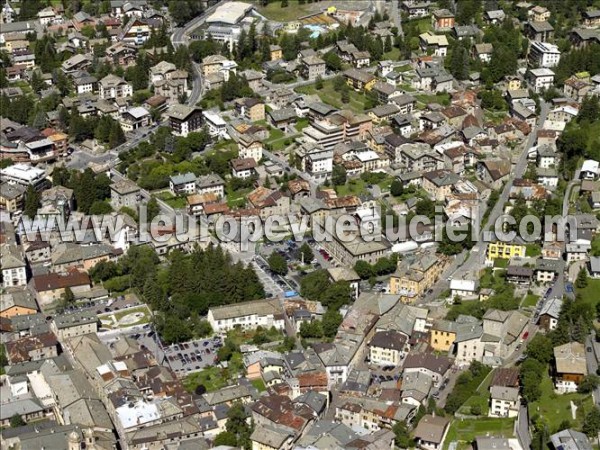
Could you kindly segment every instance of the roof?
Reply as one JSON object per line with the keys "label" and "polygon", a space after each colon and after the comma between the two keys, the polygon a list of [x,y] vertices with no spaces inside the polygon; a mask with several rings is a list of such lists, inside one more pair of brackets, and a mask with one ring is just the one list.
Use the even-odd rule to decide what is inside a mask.
{"label": "roof", "polygon": [[62,329],[69,328],[86,324],[94,323],[98,321],[96,314],[92,311],[83,311],[70,314],[66,314],[58,315],[53,319],[55,325],[57,329]]}
{"label": "roof", "polygon": [[121,180],[116,182],[110,185],[110,189],[116,192],[121,195],[137,192],[141,189],[131,180],[125,179]]}
{"label": "roof", "polygon": [[24,258],[20,246],[12,244],[2,244],[0,247],[0,258],[2,261],[2,269],[14,269],[23,268],[26,266]]}
{"label": "roof", "polygon": [[519,399],[519,389],[515,387],[495,386],[490,386],[490,394],[492,399],[496,399],[501,400],[515,402]]}
{"label": "roof", "polygon": [[493,373],[493,377],[490,386],[519,387],[519,369],[515,367],[512,368],[497,368]]}
{"label": "roof", "polygon": [[250,4],[236,1],[227,2],[219,6],[212,15],[207,18],[206,22],[210,24],[215,23],[223,23],[231,25],[237,24],[254,6]]}
{"label": "roof", "polygon": [[549,437],[555,449],[566,450],[592,450],[592,446],[589,441],[586,435],[572,429],[566,429],[554,434]]}
{"label": "roof", "polygon": [[231,163],[232,167],[236,172],[253,169],[257,166],[256,161],[252,158],[239,158],[237,159],[231,160]]}
{"label": "roof", "polygon": [[28,289],[23,287],[24,288],[9,288],[0,294],[0,313],[14,307],[19,307],[29,309],[33,311],[37,311],[37,305],[33,294]]}
{"label": "roof", "polygon": [[279,300],[277,299],[267,299],[263,300],[258,300],[236,304],[211,308],[209,311],[214,319],[215,320],[223,320],[254,315],[263,316],[281,314],[283,310]]}
{"label": "roof", "polygon": [[424,415],[414,431],[415,438],[432,443],[441,444],[450,421],[450,420],[444,417],[428,415]]}
{"label": "roof", "polygon": [[407,356],[404,363],[404,369],[412,369],[425,368],[433,372],[443,375],[448,371],[452,364],[451,360],[447,357],[442,355],[436,355],[432,353],[412,353]]}
{"label": "roof", "polygon": [[56,273],[51,273],[34,276],[32,281],[34,289],[38,292],[42,292],[70,287],[88,285],[92,284],[89,277],[85,272],[71,272],[65,275],[61,275]]}
{"label": "roof", "polygon": [[536,32],[546,32],[553,31],[554,29],[552,25],[549,22],[545,21],[531,21],[529,22],[528,23],[529,27],[533,29]]}
{"label": "roof", "polygon": [[587,365],[584,345],[578,342],[571,342],[554,348],[554,355],[556,368],[556,372],[560,374],[566,373],[571,374],[587,375]]}
{"label": "roof", "polygon": [[192,113],[196,112],[200,112],[199,108],[192,107],[185,105],[180,104],[176,104],[171,106],[167,112],[167,116],[179,120],[184,120],[188,118]]}
{"label": "roof", "polygon": [[347,77],[359,81],[366,84],[376,79],[376,77],[370,73],[360,69],[350,68],[342,73]]}
{"label": "roof", "polygon": [[374,347],[400,351],[404,350],[407,340],[406,336],[396,331],[380,331],[375,333],[372,338],[369,344],[370,347]]}
{"label": "roof", "polygon": [[170,181],[175,185],[179,185],[191,183],[195,183],[196,182],[196,178],[195,174],[191,172],[186,172],[188,173],[173,175],[170,177]]}
{"label": "roof", "polygon": [[286,440],[293,437],[293,433],[281,427],[273,427],[271,426],[258,424],[251,435],[250,440],[269,448],[282,448]]}

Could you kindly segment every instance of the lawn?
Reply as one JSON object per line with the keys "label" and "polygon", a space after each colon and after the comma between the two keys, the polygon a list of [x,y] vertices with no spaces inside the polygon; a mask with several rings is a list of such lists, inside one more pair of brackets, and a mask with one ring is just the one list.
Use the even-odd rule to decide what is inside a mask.
{"label": "lawn", "polygon": [[266,387],[262,379],[259,378],[259,379],[252,380],[251,383],[259,392],[263,392],[266,391]]}
{"label": "lawn", "polygon": [[414,97],[420,102],[424,104],[434,103],[438,103],[444,105],[450,104],[450,98],[451,100],[450,94],[446,93],[440,93],[436,94],[418,94]]}
{"label": "lawn", "polygon": [[[529,415],[532,417],[537,414],[547,422],[550,430],[554,433],[562,421],[567,419],[573,424],[576,429],[580,429],[584,417],[594,405],[590,395],[584,395],[576,393],[559,395],[554,393],[552,380],[546,372],[541,385],[542,393],[540,400],[529,405]],[[576,404],[583,402],[577,411],[577,415],[574,420],[571,414],[571,400]]]}
{"label": "lawn", "polygon": [[157,198],[162,200],[170,206],[175,209],[182,209],[186,208],[187,204],[185,197],[177,197],[168,191],[164,191],[157,194],[156,195]]}
{"label": "lawn", "polygon": [[387,60],[398,61],[400,58],[400,49],[394,47],[390,52],[384,53],[382,60]]}
{"label": "lawn", "polygon": [[529,243],[531,244],[526,244],[526,256],[529,257],[537,257],[541,255],[541,247],[539,244],[533,243]]}
{"label": "lawn", "polygon": [[[98,316],[101,321],[104,328],[125,328],[149,323],[151,319],[151,313],[147,306],[143,305],[136,308],[132,308],[114,313],[109,313]],[[132,316],[132,319],[126,323],[119,325],[119,321],[126,316]],[[134,314],[139,314],[138,320],[134,320]]]}
{"label": "lawn", "polygon": [[183,381],[183,385],[186,390],[193,393],[199,385],[203,385],[206,389],[207,392],[213,392],[227,386],[227,379],[223,375],[223,369],[215,366],[210,366],[201,371],[190,374]]}
{"label": "lawn", "polygon": [[597,294],[600,290],[600,280],[588,278],[588,287],[581,289],[575,287],[575,293],[581,295],[582,300],[591,304],[595,309],[595,305],[600,302],[600,296]]}
{"label": "lawn", "polygon": [[295,127],[298,132],[300,132],[306,127],[310,124],[309,119],[307,118],[301,118],[296,122]]}
{"label": "lawn", "polygon": [[489,409],[489,386],[491,382],[493,375],[493,371],[490,371],[484,379],[477,388],[474,394],[470,397],[467,400],[459,410],[460,413],[469,415],[471,412],[471,406],[479,406],[481,410],[481,416],[487,416]]}
{"label": "lawn", "polygon": [[230,208],[244,207],[246,203],[247,195],[252,191],[252,187],[247,189],[241,189],[227,194],[227,203]]}
{"label": "lawn", "polygon": [[367,192],[365,181],[359,178],[354,178],[347,181],[345,185],[338,186],[334,187],[338,196],[355,195],[359,195]]}
{"label": "lawn", "polygon": [[306,85],[296,88],[296,91],[301,94],[318,95],[323,102],[340,109],[348,109],[360,113],[365,111],[365,107],[366,97],[361,93],[351,90],[350,89],[349,96],[350,100],[349,103],[345,104],[341,101],[341,95],[335,88],[333,84],[333,80],[327,80],[323,82],[323,89],[317,91],[315,84]]}
{"label": "lawn", "polygon": [[536,306],[539,299],[539,296],[538,296],[534,294],[527,294],[521,305],[523,307],[534,307]]}
{"label": "lawn", "polygon": [[275,1],[263,6],[258,6],[257,9],[260,14],[273,21],[284,22],[294,21],[301,17],[309,14],[314,11],[309,4],[300,5],[297,1],[293,0],[289,2],[290,6],[283,8],[281,6],[281,1]]}
{"label": "lawn", "polygon": [[448,431],[444,444],[444,450],[448,449],[451,442],[458,441],[457,449],[460,450],[469,448],[476,437],[488,435],[496,437],[504,437],[508,438],[513,437],[514,418],[482,418],[474,420],[468,419],[463,420],[459,419],[455,419],[452,423]]}

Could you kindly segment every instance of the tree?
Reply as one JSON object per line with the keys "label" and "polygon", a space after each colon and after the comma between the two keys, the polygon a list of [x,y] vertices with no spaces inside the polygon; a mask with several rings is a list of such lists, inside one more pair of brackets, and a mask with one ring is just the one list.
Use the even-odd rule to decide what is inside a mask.
{"label": "tree", "polygon": [[332,173],[332,182],[334,186],[340,186],[345,184],[347,179],[347,175],[346,170],[343,165],[339,164],[335,164],[333,168]]}
{"label": "tree", "polygon": [[343,89],[341,93],[341,99],[342,103],[346,104],[350,102],[350,96],[349,89],[347,88],[345,89]]}
{"label": "tree", "polygon": [[331,308],[328,309],[323,316],[322,323],[323,335],[330,338],[335,336],[341,323],[343,319],[342,315],[338,311]]}
{"label": "tree", "polygon": [[600,377],[594,374],[590,374],[583,378],[577,388],[577,392],[586,394],[591,392],[597,388],[600,383]]}
{"label": "tree", "polygon": [[317,270],[308,274],[301,279],[301,295],[309,300],[319,301],[323,294],[332,283],[330,282],[328,274],[326,270]]}
{"label": "tree", "polygon": [[268,259],[269,266],[272,271],[279,275],[283,276],[287,274],[288,270],[287,263],[284,257],[277,252],[273,252]]}
{"label": "tree", "polygon": [[307,242],[305,242],[300,246],[299,251],[302,259],[305,264],[308,263],[313,260],[314,256],[314,254],[311,248]]}
{"label": "tree", "polygon": [[477,416],[481,415],[482,411],[482,409],[480,405],[472,405],[470,409],[471,414],[475,416]]}
{"label": "tree", "polygon": [[160,214],[160,208],[158,204],[156,197],[152,197],[148,202],[146,205],[147,211],[147,218],[149,224],[154,218]]}
{"label": "tree", "polygon": [[126,142],[125,135],[120,125],[117,121],[113,121],[110,131],[108,139],[109,148],[113,149]]}
{"label": "tree", "polygon": [[105,200],[96,200],[91,206],[89,212],[89,214],[94,215],[102,215],[110,213],[113,210],[110,204]]}
{"label": "tree", "polygon": [[34,218],[40,205],[40,196],[36,189],[31,185],[29,185],[25,195],[24,214],[31,219]]}
{"label": "tree", "polygon": [[406,423],[402,421],[398,421],[392,428],[392,430],[395,436],[395,443],[397,447],[404,448],[408,448],[412,446],[412,444],[409,432]]}
{"label": "tree", "polygon": [[553,357],[553,346],[552,342],[548,336],[539,334],[536,334],[530,341],[527,346],[526,351],[526,355],[544,364],[548,364]]}
{"label": "tree", "polygon": [[69,305],[74,303],[75,299],[75,297],[70,287],[66,287],[63,294],[62,295],[62,300],[65,305]]}
{"label": "tree", "polygon": [[227,431],[225,431],[218,434],[215,438],[213,445],[216,446],[224,446],[237,447],[237,439],[236,435]]}
{"label": "tree", "polygon": [[373,266],[366,261],[362,260],[360,260],[355,263],[354,268],[354,269],[361,279],[366,280],[364,279],[368,279],[373,276],[374,276],[375,272]]}
{"label": "tree", "polygon": [[583,425],[582,430],[585,434],[591,437],[596,437],[600,430],[600,410],[598,407],[594,407],[585,417]]}
{"label": "tree", "polygon": [[588,277],[587,270],[583,266],[578,273],[575,283],[575,286],[580,289],[582,289],[588,286]]}
{"label": "tree", "polygon": [[317,76],[315,83],[315,87],[317,90],[321,90],[325,87],[324,86],[323,80],[321,76]]}
{"label": "tree", "polygon": [[252,445],[250,441],[250,436],[252,433],[252,427],[247,423],[248,416],[241,402],[237,402],[232,405],[227,414],[226,431],[236,436],[237,446],[242,447],[248,450],[252,448]]}
{"label": "tree", "polygon": [[15,428],[26,425],[26,423],[23,419],[20,414],[16,413],[10,418],[10,427]]}
{"label": "tree", "polygon": [[288,0],[282,0],[281,3],[281,7],[284,8],[289,6],[289,4]]}
{"label": "tree", "polygon": [[396,179],[394,179],[394,180],[391,184],[390,188],[390,192],[392,196],[397,197],[402,196],[404,192],[404,187],[402,182]]}

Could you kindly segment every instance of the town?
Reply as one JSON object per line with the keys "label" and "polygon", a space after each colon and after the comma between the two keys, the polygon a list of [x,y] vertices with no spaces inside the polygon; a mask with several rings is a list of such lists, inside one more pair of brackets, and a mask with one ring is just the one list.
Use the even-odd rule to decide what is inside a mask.
{"label": "town", "polygon": [[591,450],[600,446],[600,0],[1,0],[0,21],[0,450],[186,450],[191,449],[338,450]]}

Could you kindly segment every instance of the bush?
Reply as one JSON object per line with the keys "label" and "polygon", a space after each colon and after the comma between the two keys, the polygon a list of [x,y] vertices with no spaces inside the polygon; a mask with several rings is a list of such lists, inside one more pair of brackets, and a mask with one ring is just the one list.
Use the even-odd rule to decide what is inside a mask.
{"label": "bush", "polygon": [[471,414],[477,416],[481,415],[482,411],[481,406],[479,405],[472,405],[470,409]]}

